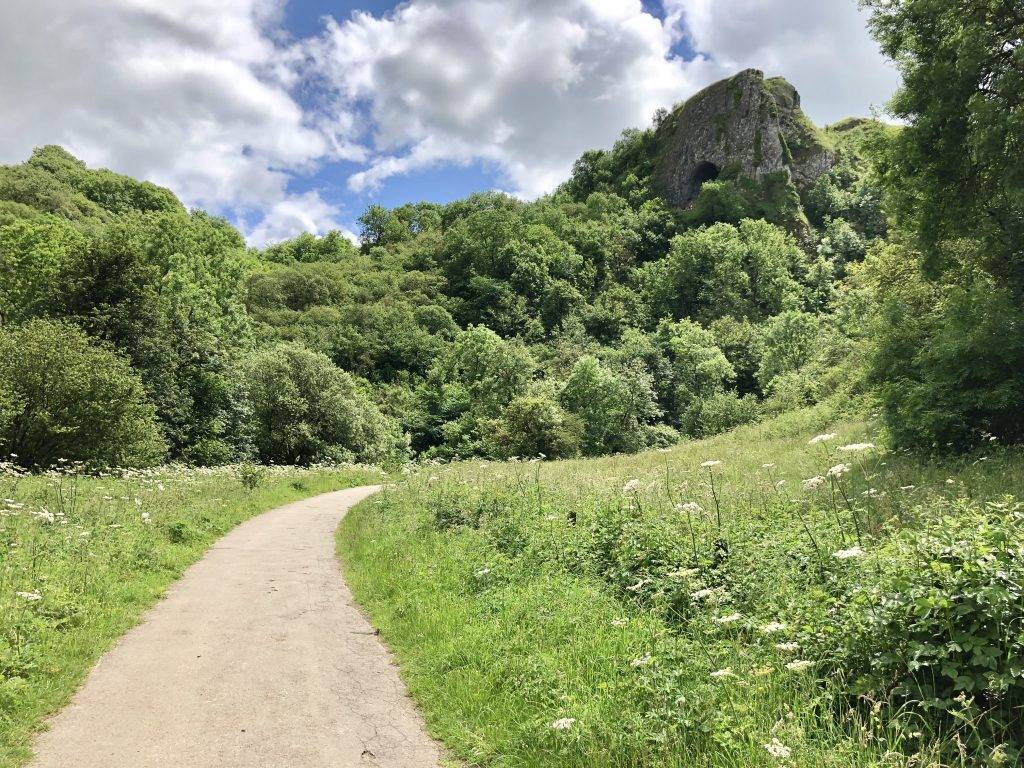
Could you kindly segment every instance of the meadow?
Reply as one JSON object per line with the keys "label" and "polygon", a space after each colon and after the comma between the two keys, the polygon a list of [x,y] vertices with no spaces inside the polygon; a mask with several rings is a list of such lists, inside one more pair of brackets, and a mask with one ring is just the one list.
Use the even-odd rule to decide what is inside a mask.
{"label": "meadow", "polygon": [[31,737],[47,715],[64,705],[103,651],[137,622],[144,611],[225,532],[255,514],[310,495],[379,481],[379,470],[345,466],[309,468],[240,466],[205,468],[168,467],[87,474],[69,462],[52,471],[28,476],[8,461],[0,465],[0,767],[20,766],[28,757]]}
{"label": "meadow", "polygon": [[931,460],[886,448],[875,422],[832,422],[827,411],[813,409],[669,449],[589,460],[428,463],[407,472],[345,518],[337,540],[348,580],[397,659],[432,732],[469,764],[487,766],[942,766],[1013,765],[1020,759],[1022,570],[1024,454],[991,441],[982,452]]}

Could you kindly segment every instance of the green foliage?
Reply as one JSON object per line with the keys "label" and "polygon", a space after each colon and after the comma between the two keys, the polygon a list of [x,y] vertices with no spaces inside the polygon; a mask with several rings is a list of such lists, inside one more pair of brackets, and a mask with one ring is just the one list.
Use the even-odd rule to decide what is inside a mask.
{"label": "green foliage", "polygon": [[1019,715],[1024,702],[1024,567],[1020,554],[1024,551],[1024,504],[991,503],[986,507],[960,500],[934,511],[921,528],[901,532],[878,551],[872,568],[865,568],[863,579],[851,592],[837,632],[836,666],[852,681],[850,693],[885,703],[891,712],[915,712],[934,735],[957,741],[972,753],[983,753],[1000,744],[1008,765],[1019,759],[1024,741]]}
{"label": "green foliage", "polygon": [[559,458],[570,457],[578,454],[583,437],[584,425],[579,418],[575,418],[567,414],[556,400],[546,395],[526,395],[514,398],[504,409],[497,423],[493,440],[496,454],[505,458],[513,456]]}
{"label": "green foliage", "polygon": [[638,279],[653,316],[688,317],[707,322],[728,315],[760,321],[798,304],[801,290],[796,278],[806,257],[793,239],[782,230],[764,221],[743,220],[738,226],[723,223],[682,234],[673,239],[670,253],[666,258],[641,268]]}
{"label": "green foliage", "polygon": [[325,460],[355,460],[365,462],[386,462],[400,456],[402,443],[397,426],[383,415],[360,388],[352,376],[336,368],[327,357],[292,343],[283,343],[254,353],[244,363],[242,375],[253,418],[255,445],[262,461],[286,464],[308,464]]}
{"label": "green foliage", "polygon": [[882,252],[873,267],[879,306],[876,327],[877,351],[871,366],[889,428],[897,444],[929,450],[959,449],[986,441],[992,435],[1005,442],[1024,441],[1024,338],[1019,330],[1024,322],[1024,313],[1011,288],[977,266],[975,244],[962,243],[958,267],[950,266],[939,280],[927,280],[914,256],[895,246]]}
{"label": "green foliage", "polygon": [[147,401],[139,377],[122,357],[93,343],[79,329],[64,323],[34,320],[19,328],[0,332],[0,455],[12,455],[21,466],[47,468],[60,462],[81,461],[98,466],[147,466],[161,459],[165,451],[153,406]]}
{"label": "green foliage", "polygon": [[808,313],[791,310],[777,315],[764,328],[764,349],[757,375],[761,388],[766,391],[770,389],[775,379],[784,374],[794,372],[810,360],[819,347],[821,335],[821,322],[819,318]]}
{"label": "green foliage", "polygon": [[644,424],[657,414],[650,375],[636,367],[619,374],[592,356],[584,356],[574,365],[567,378],[560,399],[566,410],[581,420],[584,426],[584,433],[581,447],[584,454],[593,455],[604,453],[636,451],[644,446]]}

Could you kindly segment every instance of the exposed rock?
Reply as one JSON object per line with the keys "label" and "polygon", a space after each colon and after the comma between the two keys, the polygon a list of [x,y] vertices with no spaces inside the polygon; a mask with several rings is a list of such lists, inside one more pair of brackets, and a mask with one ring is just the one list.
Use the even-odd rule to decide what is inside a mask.
{"label": "exposed rock", "polygon": [[750,69],[706,88],[678,107],[661,121],[656,134],[659,148],[655,163],[654,184],[661,195],[672,205],[686,208],[694,201],[703,183],[718,178],[748,178],[760,181],[769,175],[784,174],[801,190],[811,185],[834,164],[834,157],[819,141],[816,129],[800,108],[800,97],[795,88],[782,78],[765,79],[761,71]]}

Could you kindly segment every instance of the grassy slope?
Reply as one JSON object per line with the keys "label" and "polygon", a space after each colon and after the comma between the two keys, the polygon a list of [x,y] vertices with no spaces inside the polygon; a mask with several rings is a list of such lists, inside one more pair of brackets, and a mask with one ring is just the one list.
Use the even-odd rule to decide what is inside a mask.
{"label": "grassy slope", "polygon": [[[181,470],[138,474],[129,478],[17,477],[0,474],[0,767],[17,766],[28,758],[30,738],[45,716],[64,705],[98,657],[112,642],[139,621],[141,614],[223,533],[256,513],[311,495],[379,480],[379,473],[367,470],[297,470],[280,468],[264,472],[255,490],[246,490],[231,470]],[[51,523],[43,513],[55,515]]]}
{"label": "grassy slope", "polygon": [[[353,511],[340,528],[339,549],[354,592],[395,652],[432,731],[471,764],[502,766],[751,766],[780,764],[764,746],[776,739],[791,750],[790,765],[817,766],[905,765],[899,756],[855,724],[840,727],[831,715],[823,716],[822,682],[815,673],[786,670],[796,654],[775,649],[776,641],[799,639],[819,617],[828,583],[857,565],[830,555],[856,541],[852,518],[822,495],[802,503],[801,479],[818,475],[838,461],[834,446],[864,439],[871,431],[863,424],[839,424],[835,441],[809,447],[807,438],[828,427],[811,412],[663,452],[600,459],[539,464],[479,464],[428,468]],[[906,456],[868,454],[844,481],[856,499],[866,548],[882,537],[893,519],[911,515],[934,497],[1024,495],[1024,456],[996,449],[989,456],[926,464]],[[708,600],[691,600],[715,557],[716,539],[728,542],[729,556],[715,571],[725,589]],[[689,521],[670,504],[696,500],[704,509]],[[785,633],[767,636],[759,628],[779,618],[788,623]],[[722,525],[718,527],[709,474],[720,502]],[[623,495],[623,485],[639,479],[638,491]],[[688,569],[695,541],[700,569]],[[575,719],[564,731],[552,725],[561,718]],[[722,624],[714,620],[735,613],[743,619]],[[714,459],[724,463],[708,471],[700,462]]]}

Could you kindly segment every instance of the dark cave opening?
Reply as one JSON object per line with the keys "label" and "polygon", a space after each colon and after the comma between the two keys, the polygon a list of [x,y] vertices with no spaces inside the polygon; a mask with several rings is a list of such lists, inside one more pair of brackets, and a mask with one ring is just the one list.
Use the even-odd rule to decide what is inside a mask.
{"label": "dark cave opening", "polygon": [[720,174],[720,169],[713,163],[705,161],[698,164],[693,175],[692,187],[695,193],[699,191],[702,185],[707,182],[716,180]]}

